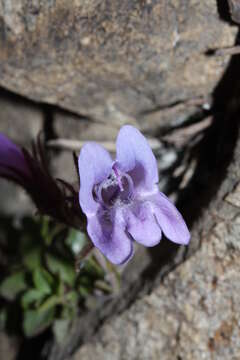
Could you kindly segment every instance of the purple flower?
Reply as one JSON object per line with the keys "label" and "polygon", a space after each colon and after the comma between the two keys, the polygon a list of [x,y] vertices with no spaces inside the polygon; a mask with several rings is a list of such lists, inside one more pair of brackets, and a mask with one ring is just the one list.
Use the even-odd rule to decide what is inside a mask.
{"label": "purple flower", "polygon": [[149,247],[157,245],[160,241],[163,232],[167,238],[178,244],[188,244],[191,236],[181,215],[176,208],[163,193],[158,191],[158,172],[156,160],[144,136],[134,127],[127,125],[122,127],[118,135],[116,145],[116,158],[114,162],[106,150],[95,142],[86,143],[83,147],[79,157],[80,191],[79,195],[80,205],[87,218],[87,231],[94,245],[114,264],[123,264],[133,255],[133,239],[139,243]]}

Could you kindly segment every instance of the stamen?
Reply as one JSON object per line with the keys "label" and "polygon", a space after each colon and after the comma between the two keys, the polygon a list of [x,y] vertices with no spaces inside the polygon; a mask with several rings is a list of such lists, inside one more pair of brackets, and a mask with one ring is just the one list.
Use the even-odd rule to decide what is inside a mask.
{"label": "stamen", "polygon": [[104,181],[95,187],[93,195],[95,195],[97,201],[101,203],[102,205],[107,207],[111,207],[115,205],[119,205],[128,204],[131,200],[133,196],[134,191],[134,187],[133,182],[130,176],[125,173],[121,173],[114,165],[112,170],[112,175],[110,176]]}
{"label": "stamen", "polygon": [[112,168],[115,174],[118,184],[119,187],[121,192],[125,190],[124,189],[121,181],[121,177],[117,169],[115,163]]}
{"label": "stamen", "polygon": [[125,172],[124,177],[127,179],[129,188],[128,190],[129,196],[130,198],[133,194],[134,190],[134,186],[132,178],[127,174]]}

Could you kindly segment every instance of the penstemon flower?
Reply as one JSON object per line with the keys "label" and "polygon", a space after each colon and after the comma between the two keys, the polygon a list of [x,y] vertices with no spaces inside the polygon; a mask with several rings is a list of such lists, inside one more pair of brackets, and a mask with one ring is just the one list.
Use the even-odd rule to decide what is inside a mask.
{"label": "penstemon flower", "polygon": [[144,136],[134,127],[127,125],[121,128],[117,138],[116,147],[116,158],[114,162],[109,153],[101,146],[93,142],[86,143],[81,150],[78,161],[80,180],[80,188],[79,197],[80,205],[87,218],[87,232],[94,245],[114,264],[122,264],[129,260],[133,253],[133,240],[148,247],[155,246],[160,242],[163,232],[168,239],[178,244],[188,245],[190,238],[190,233],[181,215],[176,208],[165,195],[158,190],[158,172],[156,160]]}

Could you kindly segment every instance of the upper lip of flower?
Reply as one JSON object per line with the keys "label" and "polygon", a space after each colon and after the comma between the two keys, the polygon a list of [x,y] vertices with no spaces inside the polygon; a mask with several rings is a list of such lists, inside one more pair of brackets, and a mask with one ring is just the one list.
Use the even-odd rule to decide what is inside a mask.
{"label": "upper lip of flower", "polygon": [[157,190],[158,172],[156,160],[144,136],[136,129],[128,124],[121,128],[117,139],[116,150],[116,161],[113,162],[108,152],[97,143],[86,143],[82,149],[79,158],[80,189],[79,198],[81,207],[88,220],[87,230],[93,242],[113,263],[120,264],[130,258],[133,251],[132,244],[132,238],[147,246],[156,245],[161,239],[161,229],[168,238],[176,243],[187,244],[190,238],[190,234],[184,221],[174,205],[161,193]]}

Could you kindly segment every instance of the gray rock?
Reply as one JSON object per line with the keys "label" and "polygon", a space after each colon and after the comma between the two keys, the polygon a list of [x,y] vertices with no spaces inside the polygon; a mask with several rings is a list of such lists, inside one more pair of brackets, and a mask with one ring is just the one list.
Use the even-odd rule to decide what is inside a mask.
{"label": "gray rock", "polygon": [[55,104],[89,118],[118,125],[128,122],[155,117],[156,127],[168,121],[173,121],[182,116],[177,114],[161,117],[154,113],[162,109],[188,99],[196,98],[210,94],[226,68],[229,57],[206,56],[206,50],[234,45],[237,28],[224,23],[219,17],[216,0],[194,1],[131,1],[127,0],[97,1],[88,0],[82,1],[73,1],[63,0],[59,2],[52,0],[33,1],[21,0],[16,4],[11,0],[2,0],[0,7],[0,85],[37,101]]}
{"label": "gray rock", "polygon": [[18,339],[15,337],[10,337],[6,335],[7,334],[2,331],[0,331],[0,357],[1,359],[14,360],[17,358],[17,353],[19,349],[20,345],[19,339]]}
{"label": "gray rock", "polygon": [[43,112],[40,107],[20,97],[12,95],[6,92],[0,92],[0,131],[19,144],[27,147],[31,145],[31,143],[36,137],[43,128],[43,124],[44,120]]}
{"label": "gray rock", "polygon": [[21,216],[28,214],[34,214],[36,209],[29,196],[23,189],[16,185],[4,179],[0,179],[0,196],[1,200],[0,205],[0,213],[5,215]]}
{"label": "gray rock", "polygon": [[115,141],[116,137],[119,130],[119,126],[114,126],[114,124],[109,123],[109,124],[90,121],[85,118],[80,118],[64,112],[58,111],[54,113],[54,130],[57,136],[57,137],[61,138],[77,140],[88,141]]}

